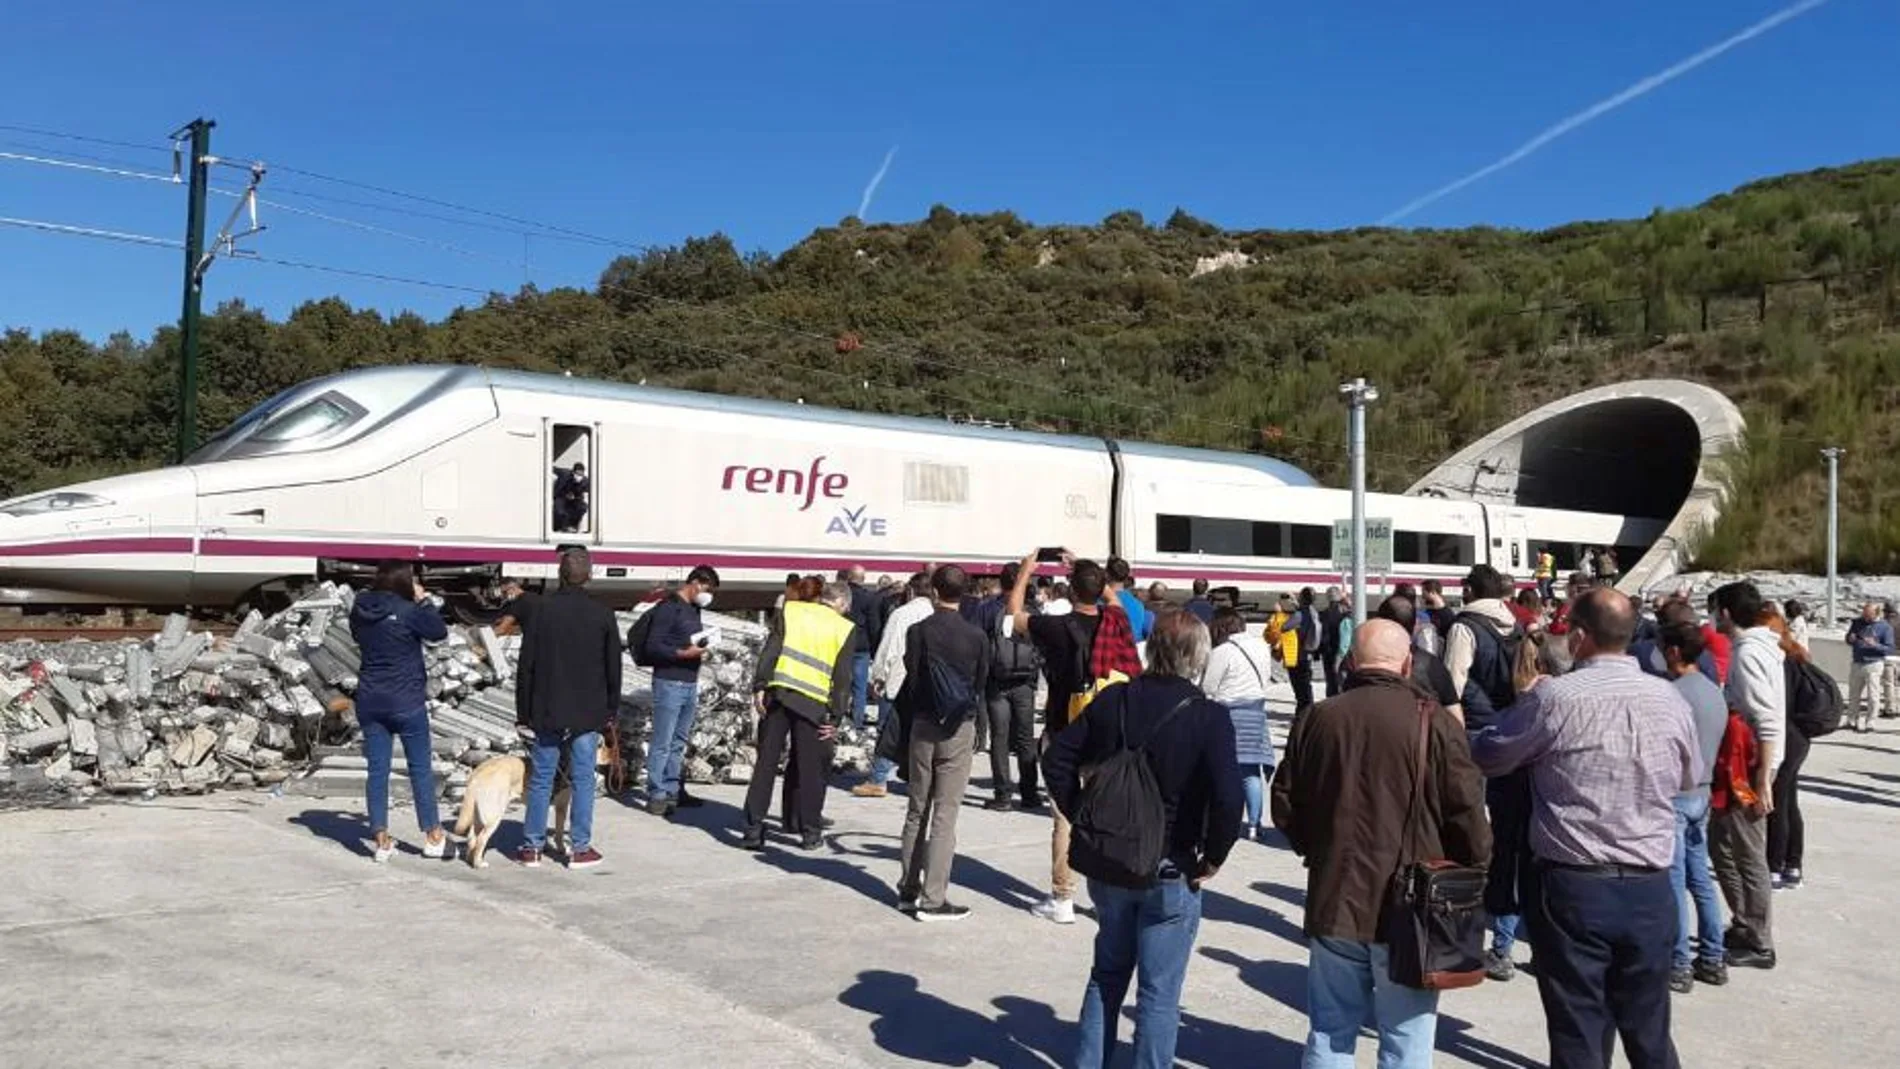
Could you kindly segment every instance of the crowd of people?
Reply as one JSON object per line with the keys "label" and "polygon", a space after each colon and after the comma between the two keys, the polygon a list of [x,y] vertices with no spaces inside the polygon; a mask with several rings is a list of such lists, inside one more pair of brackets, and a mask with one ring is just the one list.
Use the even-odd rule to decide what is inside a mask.
{"label": "crowd of people", "polygon": [[[1618,1037],[1633,1069],[1676,1066],[1669,995],[1727,983],[1729,968],[1775,968],[1774,894],[1801,886],[1804,833],[1797,780],[1811,740],[1845,715],[1857,729],[1896,708],[1881,702],[1896,636],[1875,604],[1848,635],[1855,668],[1847,703],[1809,664],[1804,606],[1774,606],[1749,583],[1727,584],[1699,607],[1680,594],[1640,605],[1608,583],[1613,554],[1557,591],[1542,553],[1533,590],[1484,565],[1471,568],[1455,606],[1436,583],[1398,586],[1358,625],[1341,590],[1303,590],[1280,601],[1257,631],[1199,580],[1179,605],[1159,583],[1141,591],[1127,562],[1063,559],[1058,580],[1034,551],[990,579],[949,564],[871,587],[861,569],[789,578],[755,675],[758,757],[745,797],[737,845],[764,850],[773,791],[784,768],[780,828],[803,850],[822,846],[830,752],[840,725],[876,723],[876,762],[854,797],[907,794],[894,908],[923,922],[959,920],[971,912],[951,898],[959,813],[980,753],[989,753],[988,809],[1047,814],[1051,845],[1049,886],[1034,915],[1072,925],[1084,884],[1098,924],[1073,1064],[1105,1065],[1136,976],[1135,1065],[1172,1065],[1180,997],[1201,915],[1201,892],[1240,841],[1267,839],[1269,820],[1307,865],[1308,1067],[1352,1066],[1363,1023],[1375,1025],[1382,1067],[1431,1064],[1438,992],[1400,968],[1388,930],[1396,875],[1422,861],[1482,868],[1489,930],[1470,971],[1503,983],[1516,977],[1519,943],[1528,944],[1557,1069],[1607,1066]],[[655,671],[655,731],[646,764],[645,808],[659,817],[698,803],[679,781],[718,572],[698,567],[622,640],[611,613],[586,594],[587,551],[563,554],[558,592],[509,606],[523,634],[517,711],[533,745],[521,863],[539,864],[556,765],[591,769],[618,702],[622,648]],[[404,565],[390,565],[351,620],[365,651],[360,707],[371,764],[370,808],[379,859],[385,856],[391,736],[411,737],[423,707],[420,644],[440,638]],[[569,865],[599,864],[592,838],[593,777],[574,776]],[[1277,682],[1292,687],[1295,708],[1283,754],[1274,751],[1268,696]],[[429,852],[445,848],[433,806],[417,806]],[[410,760],[418,800],[430,797],[427,763]]]}

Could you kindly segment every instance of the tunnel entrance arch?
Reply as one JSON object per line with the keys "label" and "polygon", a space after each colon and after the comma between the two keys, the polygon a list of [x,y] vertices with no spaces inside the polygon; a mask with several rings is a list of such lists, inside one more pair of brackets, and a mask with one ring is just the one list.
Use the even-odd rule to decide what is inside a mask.
{"label": "tunnel entrance arch", "polygon": [[1544,406],[1498,429],[1447,459],[1411,487],[1406,493],[1504,505],[1596,512],[1663,521],[1662,536],[1642,549],[1634,564],[1626,557],[1622,587],[1633,592],[1668,578],[1688,563],[1698,540],[1719,515],[1723,503],[1718,460],[1738,443],[1746,426],[1737,407],[1720,392],[1700,384],[1678,380],[1640,380],[1585,391]]}

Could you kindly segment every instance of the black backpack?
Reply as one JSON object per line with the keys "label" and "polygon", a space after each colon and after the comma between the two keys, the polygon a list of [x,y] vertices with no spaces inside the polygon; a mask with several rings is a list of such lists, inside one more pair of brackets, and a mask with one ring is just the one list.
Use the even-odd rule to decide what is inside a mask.
{"label": "black backpack", "polygon": [[626,640],[627,647],[636,665],[650,667],[654,665],[654,660],[647,651],[648,640],[653,628],[653,622],[660,605],[656,604],[639,615],[629,629]]}
{"label": "black backpack", "polygon": [[992,682],[1001,690],[1035,681],[1043,667],[1043,657],[1034,642],[1015,635],[1007,636],[995,635],[992,639]]}
{"label": "black backpack", "polygon": [[1833,678],[1810,662],[1789,658],[1785,663],[1788,719],[1793,728],[1810,740],[1830,734],[1840,727],[1843,716],[1843,702],[1838,686]]}
{"label": "black backpack", "polygon": [[1524,629],[1514,623],[1507,632],[1490,618],[1476,612],[1460,612],[1453,621],[1464,624],[1472,630],[1475,648],[1464,692],[1460,697],[1466,724],[1474,730],[1490,725],[1496,714],[1511,705],[1516,698],[1514,673],[1520,649],[1527,638]]}
{"label": "black backpack", "polygon": [[1130,686],[1121,687],[1121,749],[1087,770],[1071,822],[1070,866],[1085,876],[1127,889],[1144,890],[1154,886],[1167,849],[1165,803],[1145,749],[1171,719],[1196,699],[1185,699],[1151,725],[1141,746],[1129,746],[1127,728]]}
{"label": "black backpack", "polygon": [[979,693],[974,681],[934,652],[927,652],[926,658],[931,709],[935,722],[948,731],[955,731],[964,719],[975,712],[979,699]]}

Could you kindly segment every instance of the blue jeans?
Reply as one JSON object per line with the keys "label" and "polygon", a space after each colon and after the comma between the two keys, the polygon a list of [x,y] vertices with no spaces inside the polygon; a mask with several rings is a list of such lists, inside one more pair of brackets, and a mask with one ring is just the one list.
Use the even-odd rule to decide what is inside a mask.
{"label": "blue jeans", "polygon": [[1111,1059],[1128,986],[1139,968],[1133,1069],[1166,1069],[1174,1064],[1181,993],[1202,911],[1202,897],[1177,873],[1147,890],[1129,890],[1091,879],[1087,885],[1098,916],[1093,965],[1081,1013],[1076,1069],[1098,1069]]}
{"label": "blue jeans", "polygon": [[548,818],[556,774],[563,747],[568,753],[573,784],[568,829],[571,853],[579,853],[590,846],[595,792],[597,755],[600,736],[598,732],[566,733],[537,730],[532,748],[532,776],[528,786],[523,826],[526,845],[540,851],[546,839]]}
{"label": "blue jeans", "polygon": [[1379,1035],[1378,1069],[1428,1069],[1432,1064],[1437,1022],[1437,993],[1400,986],[1390,979],[1387,947],[1333,938],[1311,939],[1308,983],[1310,1030],[1302,1060],[1302,1069],[1351,1069],[1355,1064],[1355,1049],[1361,1027],[1370,1019]]}
{"label": "blue jeans", "polygon": [[1492,950],[1501,957],[1509,958],[1513,952],[1521,920],[1520,915],[1505,914],[1492,916],[1490,926]]}
{"label": "blue jeans", "polygon": [[647,794],[649,798],[676,798],[680,791],[684,755],[697,712],[697,680],[690,682],[655,678],[653,682],[654,705],[651,736],[647,758]]}
{"label": "blue jeans", "polygon": [[871,653],[860,652],[853,655],[852,664],[853,677],[851,714],[854,726],[860,730],[865,729],[870,677]]}
{"label": "blue jeans", "polygon": [[1705,961],[1720,963],[1725,961],[1723,915],[1710,869],[1708,842],[1710,799],[1706,793],[1699,797],[1679,796],[1675,799],[1677,838],[1671,874],[1672,887],[1679,907],[1680,926],[1672,964],[1677,969],[1689,968],[1692,963],[1690,932],[1696,931],[1700,954]]}
{"label": "blue jeans", "polygon": [[1245,827],[1251,829],[1261,826],[1264,812],[1265,783],[1273,774],[1273,766],[1241,765],[1240,769],[1245,803]]}
{"label": "blue jeans", "polygon": [[441,825],[431,769],[431,738],[427,709],[420,707],[403,713],[357,713],[369,773],[366,788],[369,823],[373,831],[386,831],[388,827],[389,781],[393,760],[394,738],[401,736],[419,826],[426,833]]}
{"label": "blue jeans", "polygon": [[[870,781],[877,786],[888,786],[897,766],[895,761],[881,757],[874,757],[871,769]],[[877,702],[880,713],[880,733],[887,719],[896,715],[894,707],[888,698],[878,698]]]}

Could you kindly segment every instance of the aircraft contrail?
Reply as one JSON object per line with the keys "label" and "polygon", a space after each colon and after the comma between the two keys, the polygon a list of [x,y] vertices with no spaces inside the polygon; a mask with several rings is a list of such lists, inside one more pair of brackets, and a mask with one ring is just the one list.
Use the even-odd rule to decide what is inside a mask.
{"label": "aircraft contrail", "polygon": [[866,218],[874,197],[880,185],[890,168],[898,151],[898,145],[893,145],[887,152],[882,162],[864,189],[856,216],[861,220]]}
{"label": "aircraft contrail", "polygon": [[1796,4],[1780,10],[1743,30],[1655,74],[1644,78],[1621,91],[1549,127],[1505,156],[1469,174],[1412,201],[1381,219],[1381,225],[1390,225],[1437,201],[1519,162],[1559,138],[1612,110],[1643,96],[1734,48],[1824,4],[1828,0],[1802,0]]}

